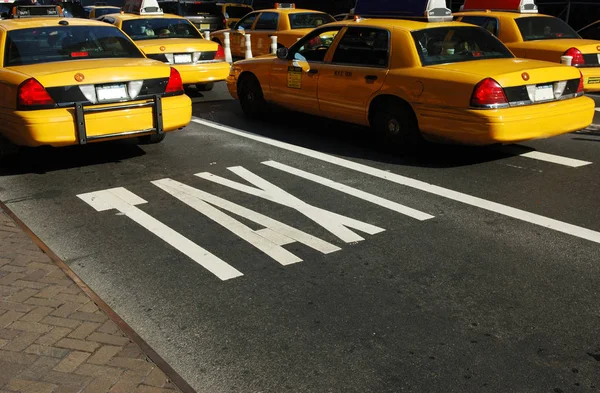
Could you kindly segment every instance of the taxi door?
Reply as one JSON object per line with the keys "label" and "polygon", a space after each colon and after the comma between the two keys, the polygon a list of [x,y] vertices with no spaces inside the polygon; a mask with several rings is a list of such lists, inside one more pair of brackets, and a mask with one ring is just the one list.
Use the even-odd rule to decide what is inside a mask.
{"label": "taxi door", "polygon": [[251,33],[251,30],[259,14],[258,12],[254,12],[247,15],[243,18],[236,24],[235,28],[230,31],[230,42],[231,52],[233,57],[238,57],[245,58],[245,33]]}
{"label": "taxi door", "polygon": [[329,117],[361,124],[366,124],[366,115],[370,99],[377,91],[381,89],[388,72],[390,48],[390,33],[387,29],[366,27],[349,27],[343,35],[336,46],[330,62],[320,68],[318,86],[318,97],[320,114]]}
{"label": "taxi door", "polygon": [[258,56],[268,54],[271,52],[271,36],[276,35],[279,21],[279,13],[273,12],[262,12],[259,17],[251,32],[251,40],[253,56]]}
{"label": "taxi door", "polygon": [[274,61],[271,71],[270,88],[270,100],[288,108],[314,114],[318,114],[319,107],[318,103],[317,90],[321,70],[324,66],[324,60],[337,34],[344,26],[334,26],[316,29],[291,47],[285,58],[279,58]]}

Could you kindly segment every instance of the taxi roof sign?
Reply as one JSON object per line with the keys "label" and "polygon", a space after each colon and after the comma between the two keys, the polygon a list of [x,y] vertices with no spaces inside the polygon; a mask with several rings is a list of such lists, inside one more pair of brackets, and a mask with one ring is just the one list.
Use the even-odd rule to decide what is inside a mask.
{"label": "taxi roof sign", "polygon": [[63,15],[61,7],[56,5],[15,5],[12,9],[12,18],[24,18],[47,17],[62,17]]}
{"label": "taxi roof sign", "polygon": [[361,17],[382,18],[410,18],[425,19],[432,22],[447,21],[451,21],[453,18],[451,10],[446,6],[446,0],[357,0],[354,14]]}
{"label": "taxi roof sign", "polygon": [[464,5],[461,7],[461,11],[487,10],[494,11],[506,11],[524,13],[538,13],[538,8],[534,1],[535,0],[465,0]]}
{"label": "taxi roof sign", "polygon": [[295,3],[274,3],[274,8],[279,9],[295,9]]}
{"label": "taxi roof sign", "polygon": [[126,0],[123,6],[122,11],[125,13],[130,13],[142,15],[163,15],[163,12],[158,3],[157,0]]}

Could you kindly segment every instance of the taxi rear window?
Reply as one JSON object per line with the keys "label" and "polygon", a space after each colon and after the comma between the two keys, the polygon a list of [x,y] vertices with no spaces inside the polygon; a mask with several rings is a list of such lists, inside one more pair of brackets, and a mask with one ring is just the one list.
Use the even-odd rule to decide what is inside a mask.
{"label": "taxi rear window", "polygon": [[45,27],[14,30],[8,32],[6,38],[4,60],[4,67],[83,59],[134,58],[143,58],[144,56],[136,46],[117,28],[98,26],[59,26],[55,27]]}
{"label": "taxi rear window", "polygon": [[220,7],[216,3],[212,3],[192,2],[194,3],[186,2],[181,3],[183,10],[183,16],[207,15],[221,15],[222,12]]}
{"label": "taxi rear window", "polygon": [[147,19],[136,19],[122,22],[122,30],[134,40],[144,40],[164,38],[203,38],[198,31],[188,20],[176,18],[149,18]]}
{"label": "taxi rear window", "polygon": [[241,18],[253,11],[252,8],[248,7],[238,6],[228,6],[224,9],[229,18]]}
{"label": "taxi rear window", "polygon": [[296,29],[315,28],[324,24],[328,23],[335,22],[335,19],[329,15],[324,13],[293,13],[289,15],[290,25],[291,29]]}
{"label": "taxi rear window", "polygon": [[479,60],[503,58],[514,58],[514,56],[499,40],[483,28],[477,27],[470,27],[454,26],[450,27],[431,28],[412,32],[412,35],[423,66]]}
{"label": "taxi rear window", "polygon": [[565,39],[580,38],[576,31],[570,27],[567,23],[558,18],[552,17],[523,17],[515,19],[515,20],[524,41],[555,39]]}
{"label": "taxi rear window", "polygon": [[120,9],[107,8],[96,8],[95,13],[95,17],[99,17],[105,15],[119,13],[120,11]]}

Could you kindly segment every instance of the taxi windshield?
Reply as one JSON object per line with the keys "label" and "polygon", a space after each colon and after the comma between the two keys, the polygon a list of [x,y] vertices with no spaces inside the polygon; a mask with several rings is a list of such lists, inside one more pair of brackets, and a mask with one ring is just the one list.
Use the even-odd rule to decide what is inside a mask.
{"label": "taxi windshield", "polygon": [[162,39],[163,38],[202,38],[201,34],[195,28],[188,20],[176,18],[149,18],[147,19],[139,19],[124,21],[122,25],[122,30],[134,40]]}
{"label": "taxi windshield", "polygon": [[295,13],[289,14],[289,18],[291,29],[296,29],[315,28],[324,24],[332,22],[335,22],[335,19],[329,15],[324,13],[310,13]]}
{"label": "taxi windshield", "polygon": [[431,28],[412,32],[412,34],[423,66],[479,60],[503,58],[514,58],[513,54],[497,39],[491,34],[482,28],[478,27],[460,27],[455,26],[449,27]]}
{"label": "taxi windshield", "polygon": [[559,18],[551,17],[523,17],[515,19],[515,20],[524,41],[555,39],[574,39],[582,38],[570,26]]}
{"label": "taxi windshield", "polygon": [[99,26],[58,26],[54,27],[45,27],[14,30],[8,32],[6,38],[4,60],[4,67],[83,59],[132,58],[143,58],[144,56],[128,37],[116,28]]}

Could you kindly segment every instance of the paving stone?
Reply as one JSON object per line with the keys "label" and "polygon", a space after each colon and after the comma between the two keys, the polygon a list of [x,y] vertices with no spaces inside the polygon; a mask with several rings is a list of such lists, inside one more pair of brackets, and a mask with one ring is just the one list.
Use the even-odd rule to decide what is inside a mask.
{"label": "paving stone", "polygon": [[55,344],[55,346],[65,348],[82,351],[89,352],[94,352],[100,345],[99,343],[72,339],[67,338],[63,338]]}
{"label": "paving stone", "polygon": [[52,326],[48,325],[23,321],[15,321],[10,325],[6,328],[20,330],[28,332],[40,333],[40,334],[49,332],[52,328]]}
{"label": "paving stone", "polygon": [[108,319],[98,330],[98,332],[114,335],[115,334],[121,335],[121,333],[118,327],[113,321],[109,320]]}
{"label": "paving stone", "polygon": [[24,370],[28,368],[28,364],[12,362],[8,359],[0,358],[0,388],[6,384],[17,375]]}
{"label": "paving stone", "polygon": [[63,300],[67,302],[74,302],[84,304],[90,301],[90,300],[87,296],[81,295],[73,295],[62,293],[58,294],[58,295],[51,297],[58,300]]}
{"label": "paving stone", "polygon": [[102,365],[107,363],[115,356],[121,351],[121,347],[113,346],[103,346],[90,358],[86,362],[90,364],[95,364]]}
{"label": "paving stone", "polygon": [[39,290],[35,289],[31,289],[27,288],[22,290],[21,291],[14,294],[7,299],[8,301],[17,303],[21,303],[28,299],[29,298],[39,293]]}
{"label": "paving stone", "polygon": [[57,308],[64,303],[64,301],[53,299],[48,299],[36,297],[32,297],[32,298],[27,299],[24,303],[31,305],[42,306],[51,307],[56,309]]}
{"label": "paving stone", "polygon": [[15,286],[25,288],[37,289],[38,291],[48,286],[48,284],[40,282],[36,282],[24,280],[17,280],[11,285]]}
{"label": "paving stone", "polygon": [[72,329],[61,327],[54,327],[50,332],[36,340],[36,343],[44,345],[52,345],[56,343],[56,342],[64,337],[72,331]]}
{"label": "paving stone", "polygon": [[69,354],[70,351],[67,349],[37,344],[33,344],[25,349],[24,352],[33,354],[38,355],[47,356],[51,357],[62,358]]}
{"label": "paving stone", "polygon": [[83,312],[90,313],[94,313],[100,310],[98,309],[97,305],[93,302],[91,301],[80,307],[78,311]]}
{"label": "paving stone", "polygon": [[15,330],[0,328],[0,339],[1,339],[11,340],[18,336],[21,332]]}
{"label": "paving stone", "polygon": [[150,373],[143,382],[143,384],[152,386],[157,387],[162,387],[166,384],[167,380],[166,376],[158,367],[154,367]]}
{"label": "paving stone", "polygon": [[63,385],[82,388],[88,385],[93,379],[93,377],[83,375],[79,375],[72,373],[66,373],[50,370],[46,375],[42,377],[43,381],[59,385]]}
{"label": "paving stone", "polygon": [[79,326],[82,323],[79,321],[70,319],[48,316],[41,320],[42,324],[43,323],[57,326],[66,327],[73,329]]}
{"label": "paving stone", "polygon": [[3,347],[3,350],[10,351],[22,351],[28,347],[36,341],[41,335],[40,333],[30,332],[22,332],[19,336]]}
{"label": "paving stone", "polygon": [[72,352],[57,365],[54,369],[54,371],[69,373],[74,371],[78,367],[85,361],[87,360],[91,353],[76,351]]}
{"label": "paving stone", "polygon": [[136,388],[135,393],[171,393],[174,391],[166,388],[161,388],[150,386],[141,385]]}
{"label": "paving stone", "polygon": [[153,368],[153,364],[145,360],[141,359],[134,359],[114,357],[109,361],[108,365],[123,368],[140,372],[146,375],[150,373],[151,369]]}
{"label": "paving stone", "polygon": [[73,313],[79,308],[81,307],[81,303],[71,302],[64,302],[57,310],[53,311],[51,315],[57,317],[64,318],[68,317]]}
{"label": "paving stone", "polygon": [[22,393],[52,393],[57,386],[57,385],[41,382],[32,381],[26,380],[13,379],[10,383],[6,385],[6,388],[10,390],[18,391]]}
{"label": "paving stone", "polygon": [[111,387],[109,393],[128,393],[133,392],[136,388],[144,379],[146,375],[138,372],[132,371],[127,371],[121,376],[115,385]]}
{"label": "paving stone", "polygon": [[98,377],[91,382],[82,393],[105,393],[109,391],[116,381],[116,378],[102,377]]}
{"label": "paving stone", "polygon": [[26,315],[20,318],[20,321],[31,322],[39,322],[47,315],[55,309],[53,308],[41,306],[33,309]]}
{"label": "paving stone", "polygon": [[69,338],[80,339],[82,340],[89,336],[92,333],[102,325],[100,323],[90,322],[84,322],[78,327],[68,336]]}
{"label": "paving stone", "polygon": [[35,307],[30,305],[24,304],[20,302],[8,301],[0,301],[0,310],[8,310],[20,312],[27,313],[34,309]]}
{"label": "paving stone", "polygon": [[76,371],[75,369],[75,374],[91,376],[96,377],[101,377],[116,378],[120,376],[125,370],[121,368],[96,365],[86,364],[81,365]]}
{"label": "paving stone", "polygon": [[5,328],[12,323],[20,318],[25,315],[25,313],[9,310],[9,311],[5,313],[0,316],[0,328]]}
{"label": "paving stone", "polygon": [[41,356],[30,366],[16,377],[19,379],[28,380],[39,380],[49,371],[58,364],[61,360],[53,357]]}
{"label": "paving stone", "polygon": [[96,322],[101,323],[105,322],[108,318],[104,313],[89,313],[79,312],[75,312],[68,317],[70,318],[85,321]]}

